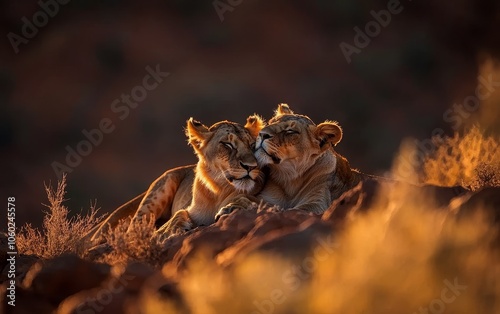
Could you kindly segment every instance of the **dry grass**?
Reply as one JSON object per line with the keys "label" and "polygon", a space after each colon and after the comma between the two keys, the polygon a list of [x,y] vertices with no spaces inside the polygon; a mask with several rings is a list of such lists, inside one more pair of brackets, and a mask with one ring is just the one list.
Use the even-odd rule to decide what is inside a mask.
{"label": "dry grass", "polygon": [[103,261],[110,264],[124,264],[130,261],[137,261],[144,262],[156,267],[160,266],[161,254],[163,250],[164,239],[155,233],[154,220],[150,217],[143,220],[131,226],[129,231],[130,220],[122,220],[115,229],[109,230],[105,236],[107,244],[111,246],[112,251],[104,256]]}
{"label": "dry grass", "polygon": [[500,186],[500,179],[498,175],[500,172],[500,138],[491,135],[486,137],[477,126],[473,126],[464,136],[460,136],[456,133],[453,137],[437,138],[433,138],[433,142],[437,148],[436,152],[426,159],[423,166],[424,182],[431,184],[442,185],[447,186],[460,185],[476,190],[482,186]]}
{"label": "dry grass", "polygon": [[48,209],[44,218],[41,231],[28,224],[22,227],[17,235],[17,247],[20,254],[30,254],[45,258],[51,258],[66,253],[72,253],[79,254],[80,250],[81,239],[96,225],[105,217],[97,215],[98,211],[93,204],[91,205],[90,212],[86,215],[77,214],[75,217],[68,218],[69,210],[63,204],[66,191],[66,175],[62,179],[58,184],[55,190],[47,185],[45,187],[49,202],[49,205],[45,205]]}

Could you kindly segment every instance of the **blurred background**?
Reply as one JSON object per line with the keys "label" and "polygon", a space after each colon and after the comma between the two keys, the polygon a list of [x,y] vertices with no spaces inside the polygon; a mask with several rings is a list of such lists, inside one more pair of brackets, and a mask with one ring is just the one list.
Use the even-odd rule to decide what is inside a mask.
{"label": "blurred background", "polygon": [[[175,0],[171,1],[65,0],[27,1],[0,1],[0,26],[3,32],[0,47],[0,162],[2,173],[0,184],[3,200],[8,196],[16,196],[17,226],[29,222],[39,226],[45,201],[44,183],[57,182],[53,162],[65,163],[68,145],[74,150],[85,137],[81,131],[99,128],[102,119],[110,119],[114,127],[68,175],[67,204],[72,211],[87,210],[92,199],[103,212],[109,211],[147,189],[150,183],[167,169],[197,162],[192,150],[187,144],[183,131],[186,120],[193,117],[208,125],[224,119],[240,122],[255,111],[268,120],[279,102],[287,102],[296,112],[308,115],[318,123],[326,119],[337,120],[344,129],[344,138],[336,149],[350,160],[351,166],[369,173],[382,174],[389,168],[402,140],[408,137],[427,139],[437,127],[451,135],[454,130],[453,116],[443,117],[447,110],[475,93],[480,66],[486,61],[500,57],[500,4],[497,0],[425,1],[400,1],[400,13],[391,15],[391,20],[348,62],[340,47],[342,42],[354,46],[355,26],[363,30],[368,23],[375,20],[370,12],[383,10],[396,1],[298,0],[293,1],[231,0],[211,1]],[[124,103],[111,105],[142,84],[148,67],[170,73],[124,116]],[[26,23],[35,19],[36,34],[29,33]],[[41,12],[45,10],[40,3],[52,12],[45,22]],[[23,28],[31,38],[23,36]]]}

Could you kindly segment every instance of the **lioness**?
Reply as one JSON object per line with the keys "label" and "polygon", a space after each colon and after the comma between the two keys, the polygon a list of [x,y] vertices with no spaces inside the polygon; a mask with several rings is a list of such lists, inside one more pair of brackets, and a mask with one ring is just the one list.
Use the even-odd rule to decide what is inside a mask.
{"label": "lioness", "polygon": [[[258,115],[253,115],[248,118],[244,127],[236,123],[225,121],[217,123],[209,128],[191,118],[187,123],[186,134],[199,159],[198,165],[191,165],[168,170],[151,184],[148,191],[137,196],[111,213],[109,217],[90,232],[84,239],[95,243],[100,241],[109,228],[114,228],[120,220],[132,217],[134,222],[144,215],[153,215],[156,221],[167,220],[177,213],[175,220],[171,219],[170,223],[160,228],[159,232],[175,233],[183,229],[187,229],[197,224],[208,224],[213,222],[218,209],[224,208],[226,213],[233,208],[247,207],[249,202],[245,199],[239,200],[238,193],[245,194],[255,194],[263,187],[264,175],[257,167],[257,163],[252,150],[255,144],[255,139],[265,123]],[[191,222],[188,217],[193,218]]]}
{"label": "lioness", "polygon": [[[257,116],[253,116],[248,119],[245,128],[235,123],[225,121],[217,123],[209,128],[198,122],[188,120],[187,134],[189,141],[199,159],[196,168],[196,174],[192,188],[192,201],[189,207],[177,211],[171,219],[156,232],[167,235],[174,234],[189,230],[196,226],[212,224],[218,212],[228,213],[235,209],[240,208],[247,209],[252,202],[247,198],[258,193],[264,185],[264,175],[260,170],[252,151],[255,146],[255,137],[263,125],[263,121]],[[147,207],[141,206],[135,217],[151,212]]]}
{"label": "lioness", "polygon": [[342,138],[342,130],[336,122],[326,121],[317,125],[307,116],[296,114],[285,104],[279,104],[274,116],[260,132],[257,138],[255,155],[260,167],[267,167],[270,171],[264,188],[258,196],[266,202],[287,209],[300,209],[319,214],[325,211],[330,205],[332,201],[359,183],[361,174],[351,169],[346,159],[335,152],[334,147]]}

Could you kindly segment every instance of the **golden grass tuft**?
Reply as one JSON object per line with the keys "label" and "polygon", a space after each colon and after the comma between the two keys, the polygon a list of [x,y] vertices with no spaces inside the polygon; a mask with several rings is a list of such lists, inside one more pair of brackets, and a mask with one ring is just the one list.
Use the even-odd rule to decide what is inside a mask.
{"label": "golden grass tuft", "polygon": [[155,227],[153,217],[145,217],[144,219],[132,225],[129,230],[130,220],[125,219],[120,222],[115,229],[109,229],[105,237],[107,244],[111,246],[112,251],[104,256],[103,261],[110,264],[125,264],[130,261],[137,261],[144,262],[153,266],[157,267],[161,265],[161,254],[163,251],[165,239],[155,232]]}
{"label": "golden grass tuft", "polygon": [[460,185],[476,190],[484,186],[500,186],[500,138],[496,137],[492,135],[488,136],[483,135],[478,126],[473,126],[464,136],[460,136],[457,132],[453,137],[433,138],[432,140],[437,149],[435,153],[425,159],[423,166],[424,183],[446,186]]}
{"label": "golden grass tuft", "polygon": [[49,205],[45,205],[48,209],[44,218],[41,230],[34,228],[29,224],[22,227],[17,235],[17,249],[20,254],[24,254],[35,255],[44,258],[52,258],[65,253],[70,253],[81,254],[81,239],[95,226],[105,217],[103,216],[97,216],[98,211],[92,203],[90,211],[87,215],[78,214],[72,218],[68,217],[69,211],[67,207],[63,205],[66,186],[66,177],[64,174],[60,182],[59,181],[55,190],[52,187],[45,185],[45,189],[49,200]]}

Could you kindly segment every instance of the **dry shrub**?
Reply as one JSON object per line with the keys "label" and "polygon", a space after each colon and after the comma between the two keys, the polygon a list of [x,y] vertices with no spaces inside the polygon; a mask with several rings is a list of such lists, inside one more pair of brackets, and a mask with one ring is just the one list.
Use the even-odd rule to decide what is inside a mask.
{"label": "dry shrub", "polygon": [[483,164],[479,164],[476,170],[476,177],[471,182],[470,186],[472,190],[477,190],[483,187],[500,187],[500,166],[498,165]]}
{"label": "dry shrub", "polygon": [[22,227],[17,235],[17,248],[20,254],[29,254],[36,255],[43,258],[51,258],[66,253],[73,253],[78,254],[81,250],[80,246],[82,238],[96,225],[105,217],[103,216],[97,216],[98,210],[91,204],[90,212],[86,215],[77,214],[75,217],[68,217],[69,211],[66,206],[63,205],[66,186],[66,176],[64,175],[58,184],[55,190],[49,186],[45,185],[45,189],[49,200],[49,205],[45,205],[48,209],[44,217],[41,231],[28,224]]}
{"label": "dry shrub", "polygon": [[[385,208],[373,208],[371,214],[354,221],[339,239],[340,247],[331,254],[323,261],[319,261],[311,283],[305,288],[308,298],[312,299],[311,305],[305,308],[303,312],[320,313],[432,313],[436,312],[457,313],[498,313],[500,306],[492,301],[491,297],[498,298],[500,293],[491,278],[500,276],[500,268],[494,262],[498,252],[492,251],[491,247],[497,237],[498,228],[490,225],[480,213],[468,220],[457,220],[448,213],[431,207],[423,195],[411,195],[400,189],[399,193],[404,195],[405,202],[392,203]],[[466,289],[459,289],[456,294],[449,290],[448,285],[456,282]],[[444,301],[442,291],[448,287],[445,297],[449,298]]]}
{"label": "dry shrub", "polygon": [[448,186],[461,185],[475,190],[483,186],[500,186],[500,138],[492,136],[484,136],[478,126],[473,126],[463,137],[456,133],[453,137],[435,138],[432,139],[436,149],[435,153],[425,159],[423,166],[424,178],[425,183]]}
{"label": "dry shrub", "polygon": [[110,264],[124,264],[130,261],[138,261],[147,263],[153,266],[159,266],[164,245],[164,239],[155,232],[154,221],[152,217],[146,217],[139,222],[130,225],[130,219],[123,219],[114,229],[110,229],[105,236],[107,244],[111,246],[112,250],[109,254],[106,254],[103,260]]}

